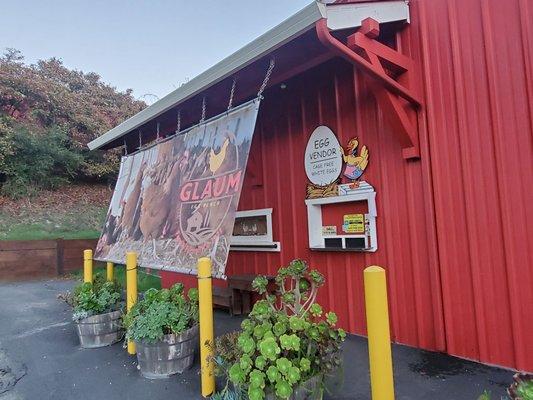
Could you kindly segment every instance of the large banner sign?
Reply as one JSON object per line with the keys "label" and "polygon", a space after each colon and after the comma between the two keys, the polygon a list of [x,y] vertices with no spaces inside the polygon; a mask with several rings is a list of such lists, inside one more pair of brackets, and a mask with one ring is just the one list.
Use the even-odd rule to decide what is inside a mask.
{"label": "large banner sign", "polygon": [[123,157],[118,179],[107,216],[106,222],[95,253],[95,259],[124,264],[127,251],[137,252],[139,266],[195,274],[198,257],[209,256],[213,259],[213,276],[225,278],[224,272],[239,199],[260,100],[255,100],[151,147],[128,156]]}

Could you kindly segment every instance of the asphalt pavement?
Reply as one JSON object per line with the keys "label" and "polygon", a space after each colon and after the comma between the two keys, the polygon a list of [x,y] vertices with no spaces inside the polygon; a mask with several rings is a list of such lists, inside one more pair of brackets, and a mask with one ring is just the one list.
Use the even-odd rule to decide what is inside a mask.
{"label": "asphalt pavement", "polygon": [[[68,280],[9,283],[0,283],[0,400],[114,400],[201,399],[200,392],[199,363],[197,358],[193,368],[185,373],[162,380],[150,380],[142,378],[137,370],[135,357],[129,356],[120,344],[98,349],[81,349],[71,319],[71,310],[65,303],[57,299],[58,294],[71,289],[75,282]],[[441,354],[423,351],[405,346],[395,345],[393,351],[396,393],[396,400],[417,399],[446,400],[475,400],[486,389],[491,391],[495,400],[504,395],[506,386],[511,382],[513,372],[467,361]],[[325,398],[351,400],[370,399],[369,388],[367,345],[366,338],[348,336],[344,350],[344,370],[338,381],[333,385],[334,391]],[[224,311],[216,311],[215,316],[216,334],[238,329],[241,318],[231,317]]]}

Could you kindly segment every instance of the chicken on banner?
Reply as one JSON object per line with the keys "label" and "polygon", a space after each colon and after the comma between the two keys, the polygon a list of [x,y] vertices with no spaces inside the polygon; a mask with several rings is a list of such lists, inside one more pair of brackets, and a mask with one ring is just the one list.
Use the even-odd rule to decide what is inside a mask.
{"label": "chicken on banner", "polygon": [[213,259],[213,276],[225,278],[224,274],[235,217],[259,106],[259,100],[252,101],[146,149],[122,158],[120,171],[103,230],[94,255],[97,260],[124,263],[127,251],[138,252],[139,266],[195,274],[198,257],[209,256]]}

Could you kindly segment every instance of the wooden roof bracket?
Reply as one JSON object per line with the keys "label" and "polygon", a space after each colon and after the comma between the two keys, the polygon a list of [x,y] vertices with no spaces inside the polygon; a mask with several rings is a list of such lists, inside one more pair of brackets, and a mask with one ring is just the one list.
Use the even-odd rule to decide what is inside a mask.
{"label": "wooden roof bracket", "polygon": [[[316,22],[316,29],[318,37],[322,44],[336,54],[342,57],[351,63],[367,77],[369,85],[374,93],[384,115],[392,126],[395,133],[399,135],[403,148],[402,152],[405,159],[418,159],[420,156],[417,121],[417,110],[423,105],[418,95],[409,86],[409,82],[414,70],[414,61],[393,49],[375,40],[379,34],[379,23],[370,17],[363,20],[359,30],[347,38],[347,44],[343,43],[331,35],[325,18]],[[388,70],[392,70],[397,78],[395,79],[386,72],[382,62],[385,62]]]}

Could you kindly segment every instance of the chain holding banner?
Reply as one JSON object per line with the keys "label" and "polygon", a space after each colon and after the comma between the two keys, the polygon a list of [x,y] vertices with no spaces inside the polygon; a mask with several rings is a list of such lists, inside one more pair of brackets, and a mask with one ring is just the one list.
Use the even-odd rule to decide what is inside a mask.
{"label": "chain holding banner", "polygon": [[233,227],[259,107],[259,99],[255,99],[154,145],[122,158],[119,174],[101,237],[98,243],[94,259],[124,264],[127,251],[133,251],[138,253],[138,265],[149,268],[160,269],[196,275],[196,265],[198,257],[209,256],[213,261],[213,277],[225,278],[225,269]]}

